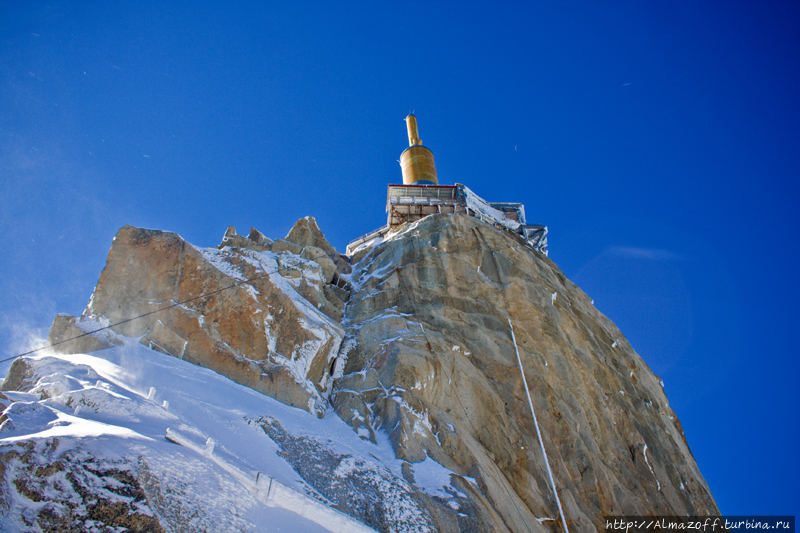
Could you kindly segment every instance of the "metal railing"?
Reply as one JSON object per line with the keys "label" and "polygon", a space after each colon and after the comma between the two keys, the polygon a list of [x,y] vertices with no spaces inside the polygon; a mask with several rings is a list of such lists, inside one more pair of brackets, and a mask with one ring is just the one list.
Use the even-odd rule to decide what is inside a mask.
{"label": "metal railing", "polygon": [[390,226],[387,224],[378,229],[365,234],[349,242],[346,248],[346,253],[349,255],[351,248],[355,248],[356,245],[359,245],[371,239],[379,236],[387,232]]}

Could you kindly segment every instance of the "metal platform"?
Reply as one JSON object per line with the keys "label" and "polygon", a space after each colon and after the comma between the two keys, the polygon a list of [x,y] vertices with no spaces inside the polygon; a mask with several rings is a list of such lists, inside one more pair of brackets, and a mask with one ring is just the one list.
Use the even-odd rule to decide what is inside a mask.
{"label": "metal platform", "polygon": [[392,228],[408,222],[414,222],[432,214],[444,213],[449,214],[466,213],[466,203],[462,192],[458,186],[428,185],[389,185],[387,195],[387,226]]}
{"label": "metal platform", "polygon": [[526,224],[524,206],[520,203],[487,202],[479,198],[462,184],[450,185],[388,185],[386,209],[387,213],[387,225],[352,241],[347,248],[348,255],[365,243],[381,237],[394,228],[406,223],[412,223],[432,214],[466,214],[494,224],[519,235],[533,248],[547,255],[547,226]]}

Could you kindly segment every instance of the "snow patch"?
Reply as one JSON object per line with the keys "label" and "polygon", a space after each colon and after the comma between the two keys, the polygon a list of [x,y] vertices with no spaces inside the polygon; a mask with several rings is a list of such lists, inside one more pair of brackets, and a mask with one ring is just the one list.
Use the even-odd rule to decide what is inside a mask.
{"label": "snow patch", "polygon": [[413,464],[413,470],[414,484],[423,491],[430,495],[448,499],[452,498],[454,494],[462,498],[466,498],[465,494],[452,487],[451,480],[451,476],[458,474],[446,468],[428,456],[425,460],[419,463]]}
{"label": "snow patch", "polygon": [[467,187],[463,187],[465,195],[467,207],[477,214],[482,218],[490,219],[510,231],[515,232],[519,229],[520,223],[509,218],[502,212],[490,206],[489,203],[478,196]]}
{"label": "snow patch", "polygon": [[645,444],[643,449],[643,453],[645,461],[653,476],[656,479],[658,492],[659,490],[660,492],[660,483],[657,478],[651,465],[647,457],[647,448],[648,448],[647,444]]}
{"label": "snow patch", "polygon": [[[139,457],[150,474],[147,491],[183,507],[157,510],[155,514],[183,510],[179,518],[204,530],[224,532],[253,531],[280,531],[321,531],[325,529],[302,514],[309,510],[305,499],[293,499],[295,492],[302,495],[315,492],[276,451],[276,443],[246,420],[269,413],[292,433],[330,443],[330,448],[364,463],[366,457],[374,467],[386,471],[375,483],[384,483],[390,523],[405,516],[406,524],[419,523],[419,510],[410,498],[394,493],[402,479],[402,462],[396,458],[387,434],[375,434],[376,443],[359,437],[348,424],[335,415],[319,419],[314,414],[287,406],[209,370],[145,348],[135,339],[121,337],[125,344],[92,355],[47,353],[24,358],[32,370],[34,384],[59,383],[61,395],[47,397],[15,391],[5,393],[13,402],[5,411],[7,420],[0,435],[0,446],[19,446],[18,442],[58,437],[64,446],[89,450],[94,458],[109,457],[110,451],[134,465]],[[259,504],[258,496],[249,490],[241,479],[254,479],[260,492],[268,475],[288,489],[285,501],[291,510]],[[167,428],[173,428],[199,446],[198,452],[166,442]],[[21,512],[36,503],[23,498],[14,502]],[[425,530],[409,526],[396,529],[400,531]],[[219,466],[217,459],[232,467]]]}

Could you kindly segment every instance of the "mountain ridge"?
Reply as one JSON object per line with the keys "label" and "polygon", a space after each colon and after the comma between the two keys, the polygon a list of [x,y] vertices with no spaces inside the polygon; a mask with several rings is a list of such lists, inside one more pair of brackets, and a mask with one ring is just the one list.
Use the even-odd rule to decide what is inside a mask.
{"label": "mountain ridge", "polygon": [[[51,341],[97,324],[110,325],[170,306],[162,312],[112,328],[115,335],[61,348],[63,352],[92,351],[101,343],[112,351],[132,338],[149,348],[215,371],[257,391],[324,418],[332,410],[351,428],[354,436],[376,445],[385,437],[401,466],[398,479],[410,486],[426,529],[442,531],[561,531],[559,502],[567,525],[574,530],[601,529],[603,515],[707,515],[719,513],[657,378],[619,331],[547,256],[526,246],[525,240],[490,223],[462,215],[432,215],[361,245],[349,259],[335,251],[310,216],[300,220],[284,239],[272,241],[253,228],[247,238],[229,228],[217,249],[198,249],[174,235],[126,226],[116,236],[99,283],[81,319],[58,316],[51,331]],[[443,498],[428,496],[415,485],[414,467],[432,461],[452,473]],[[22,359],[10,371],[2,390],[25,389],[26,370]],[[371,517],[365,522],[381,531],[404,531],[410,525]],[[353,499],[346,495],[327,499],[344,512],[355,513]],[[560,503],[555,497],[540,449],[547,449]],[[263,427],[272,442],[287,441],[277,424]],[[304,482],[320,495],[330,491],[311,477]],[[541,431],[538,438],[530,407],[534,407]],[[295,471],[307,469],[300,457],[292,464]],[[336,476],[317,474],[336,486]],[[532,401],[527,402],[522,369]],[[373,499],[389,498],[378,491]]]}

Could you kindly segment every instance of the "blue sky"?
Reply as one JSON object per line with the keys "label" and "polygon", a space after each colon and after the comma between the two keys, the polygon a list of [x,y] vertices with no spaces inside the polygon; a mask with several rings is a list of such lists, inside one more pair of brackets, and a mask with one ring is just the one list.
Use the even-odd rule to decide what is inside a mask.
{"label": "blue sky", "polygon": [[414,110],[424,143],[434,152],[441,183],[464,183],[487,200],[524,202],[529,222],[549,225],[550,257],[616,323],[664,384],[699,466],[724,514],[797,514],[796,479],[798,347],[794,328],[798,320],[798,177],[800,173],[800,5],[796,2],[595,2],[447,3],[67,2],[0,2],[0,356],[16,355],[37,334],[45,334],[56,312],[81,313],[102,270],[114,233],[125,224],[174,231],[197,246],[217,245],[229,224],[245,234],[252,225],[274,239],[284,236],[298,218],[312,214],[336,248],[385,223],[385,185],[401,181],[398,159],[407,142],[403,117]]}

